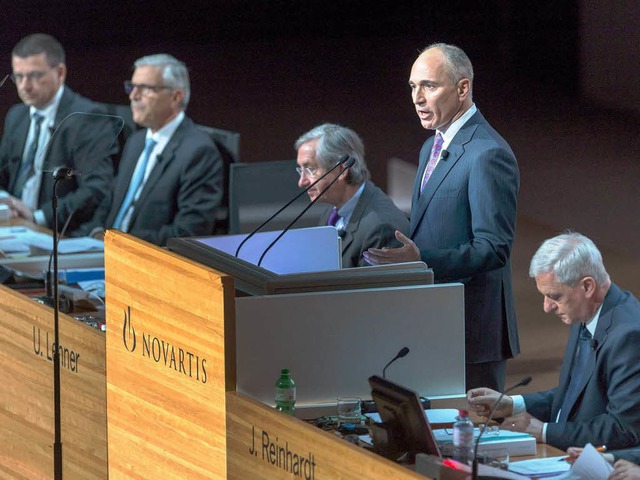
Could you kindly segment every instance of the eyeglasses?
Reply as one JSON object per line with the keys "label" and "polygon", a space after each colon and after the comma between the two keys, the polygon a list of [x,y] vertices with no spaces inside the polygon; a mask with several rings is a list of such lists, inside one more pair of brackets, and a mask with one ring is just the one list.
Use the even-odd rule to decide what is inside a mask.
{"label": "eyeglasses", "polygon": [[296,170],[299,176],[302,176],[303,172],[307,177],[311,178],[315,178],[317,176],[319,168],[300,167],[296,167]]}
{"label": "eyeglasses", "polygon": [[10,76],[11,80],[16,84],[20,84],[26,79],[32,82],[37,82],[41,80],[47,72],[43,71],[32,71],[34,72],[29,72],[25,74],[20,73],[16,74],[12,73]]}
{"label": "eyeglasses", "polygon": [[143,95],[150,95],[153,93],[157,93],[165,89],[172,90],[174,87],[166,86],[158,86],[143,84],[136,84],[129,81],[124,81],[124,90],[127,95],[130,95],[133,90],[136,89]]}

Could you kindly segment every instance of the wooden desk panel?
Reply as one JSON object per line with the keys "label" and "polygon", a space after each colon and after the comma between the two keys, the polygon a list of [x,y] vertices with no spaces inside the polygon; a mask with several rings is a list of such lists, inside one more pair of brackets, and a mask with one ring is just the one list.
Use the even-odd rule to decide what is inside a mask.
{"label": "wooden desk panel", "polygon": [[[208,268],[125,234],[111,230],[105,237],[105,254],[107,309],[107,387],[109,460],[109,475],[111,479],[153,479],[157,478],[202,479],[226,479],[225,390],[235,388],[234,375],[233,281]],[[229,317],[230,327],[225,326],[225,316]]]}
{"label": "wooden desk panel", "polygon": [[[53,451],[54,431],[53,408],[53,310],[3,286],[0,286],[0,425],[0,477],[4,479],[53,479]],[[60,317],[61,373],[61,412],[63,472],[66,479],[107,479],[105,357],[105,334],[89,327],[61,313]]]}
{"label": "wooden desk panel", "polygon": [[286,480],[297,478],[309,480],[362,480],[405,480],[426,478],[408,469],[298,419],[283,414],[270,407],[237,392],[228,392],[227,397],[227,439],[228,479],[233,480],[261,479]]}

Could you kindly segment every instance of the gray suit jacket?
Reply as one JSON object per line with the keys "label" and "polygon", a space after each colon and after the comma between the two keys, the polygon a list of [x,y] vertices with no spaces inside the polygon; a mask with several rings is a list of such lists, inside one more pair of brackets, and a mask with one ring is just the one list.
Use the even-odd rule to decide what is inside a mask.
{"label": "gray suit jacket", "polygon": [[[110,117],[104,117],[99,106],[65,87],[56,115],[52,138],[44,155],[42,178],[39,197],[38,208],[43,210],[49,228],[53,227],[52,196],[54,183],[51,171],[54,167],[64,165],[81,173],[75,177],[58,184],[57,191],[58,199],[58,221],[60,228],[73,213],[67,232],[71,235],[80,225],[92,219],[100,203],[112,188],[113,178],[113,168],[111,156],[117,153],[116,139],[118,122]],[[7,114],[0,146],[0,187],[13,194],[30,124],[29,107],[23,104],[13,105]],[[89,114],[76,114],[81,112]]]}
{"label": "gray suit jacket", "polygon": [[[546,442],[562,450],[572,446],[584,446],[588,441],[595,445],[605,444],[610,450],[640,445],[640,302],[630,293],[619,289],[616,285],[612,285],[605,298],[594,337],[594,348],[589,359],[580,394],[572,408],[567,422],[547,424]],[[579,325],[572,325],[560,373],[558,386],[551,390],[523,395],[528,413],[545,422],[553,422],[561,406],[569,382],[571,365],[577,343]]]}
{"label": "gray suit jacket", "polygon": [[[196,127],[192,120],[186,117],[174,133],[155,165],[135,205],[128,233],[163,247],[169,238],[189,236],[212,235],[214,226],[216,207],[220,205],[222,198],[223,167],[221,155],[209,136]],[[131,135],[124,148],[112,200],[105,225],[111,228],[126,194],[131,178],[139,157],[144,148],[146,129],[142,129]]]}
{"label": "gray suit jacket", "polygon": [[422,260],[433,269],[436,282],[462,282],[465,286],[465,311],[466,363],[475,363],[497,361],[513,357],[520,352],[512,288],[510,256],[515,233],[517,196],[519,188],[519,172],[515,157],[509,145],[488,123],[478,110],[455,136],[447,149],[449,155],[441,159],[421,195],[420,185],[434,139],[427,140],[421,149],[418,173],[414,187],[411,214],[410,236],[420,250]]}
{"label": "gray suit jacket", "polygon": [[[369,248],[381,248],[387,246],[400,246],[395,239],[395,230],[399,230],[406,235],[409,228],[408,218],[383,191],[371,182],[367,182],[344,232],[341,232],[342,240],[342,267],[346,268],[369,265],[363,258],[362,253]],[[320,218],[320,224],[325,225],[331,210],[327,210]]]}

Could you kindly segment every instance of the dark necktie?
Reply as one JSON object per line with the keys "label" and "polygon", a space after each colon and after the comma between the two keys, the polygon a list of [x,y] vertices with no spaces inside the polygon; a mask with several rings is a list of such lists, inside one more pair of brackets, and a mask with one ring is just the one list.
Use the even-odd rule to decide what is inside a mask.
{"label": "dark necktie", "polygon": [[589,357],[592,353],[591,345],[592,337],[590,333],[582,324],[577,343],[577,349],[571,369],[571,378],[564,397],[559,417],[557,422],[565,422],[569,417],[570,412],[580,392],[580,386],[584,377],[586,367]]}
{"label": "dark necktie", "polygon": [[125,215],[132,204],[136,193],[142,184],[151,153],[157,143],[154,139],[150,137],[146,141],[144,150],[140,166],[134,173],[129,185],[127,193],[122,203],[113,225],[113,228],[117,229],[121,229]]}
{"label": "dark necktie", "polygon": [[21,197],[23,188],[26,182],[34,173],[34,164],[38,148],[42,122],[44,117],[38,113],[34,113],[31,120],[34,125],[32,141],[22,162],[16,179],[14,191],[14,196],[19,198]]}
{"label": "dark necktie", "polygon": [[337,222],[340,217],[338,213],[338,208],[334,207],[330,214],[328,219],[327,221],[327,225],[331,226],[335,226]]}

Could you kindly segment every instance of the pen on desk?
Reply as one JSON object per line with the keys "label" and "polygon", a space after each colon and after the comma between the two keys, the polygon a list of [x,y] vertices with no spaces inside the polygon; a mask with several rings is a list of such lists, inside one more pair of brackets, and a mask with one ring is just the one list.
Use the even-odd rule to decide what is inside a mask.
{"label": "pen on desk", "polygon": [[[606,444],[595,448],[597,452],[602,453],[606,452],[607,450]],[[569,456],[567,456],[562,458],[561,457],[560,461],[567,461],[571,459],[573,457]]]}

